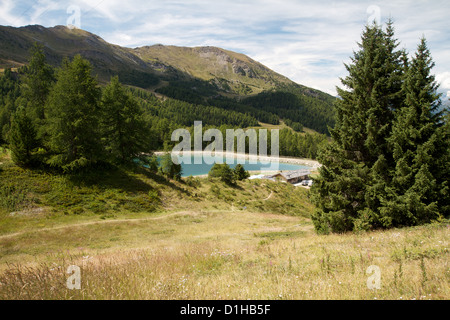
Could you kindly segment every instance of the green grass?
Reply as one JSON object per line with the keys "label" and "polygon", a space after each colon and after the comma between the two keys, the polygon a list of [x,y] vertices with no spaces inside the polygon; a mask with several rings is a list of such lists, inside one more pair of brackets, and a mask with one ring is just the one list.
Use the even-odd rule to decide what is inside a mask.
{"label": "green grass", "polygon": [[[143,174],[128,172],[118,169],[106,173],[91,173],[85,176],[75,176],[55,175],[23,169],[8,164],[2,165],[0,191],[0,218],[1,234],[14,231],[23,228],[23,223],[35,224],[40,220],[56,221],[64,216],[84,216],[80,219],[94,215],[104,218],[113,217],[127,213],[152,212],[156,211],[160,203],[157,187],[158,183],[147,183]],[[35,215],[42,216],[40,219],[36,219]]]}
{"label": "green grass", "polygon": [[[0,213],[0,299],[264,299],[448,299],[450,295],[449,279],[448,222],[406,229],[326,236],[316,234],[309,216],[314,209],[308,200],[308,190],[270,181],[250,180],[240,182],[234,187],[205,179],[195,179],[189,183],[168,180],[145,170],[116,169],[109,172],[75,176],[53,175],[18,168],[10,162],[7,153],[0,152],[0,184],[9,201],[1,200]],[[67,269],[71,264],[81,267],[81,290],[70,290],[66,287]],[[370,290],[367,286],[367,268],[373,264],[381,268],[381,290]]]}
{"label": "green grass", "polygon": [[194,210],[221,210],[270,212],[296,216],[309,216],[312,207],[307,198],[307,192],[288,185],[255,180],[241,182],[235,186],[231,187],[217,181],[209,181],[205,179],[185,179],[180,182],[170,180],[143,168],[126,169],[112,168],[106,171],[92,171],[88,173],[73,175],[50,174],[42,171],[23,169],[12,164],[7,153],[3,152],[0,159],[0,235],[41,228],[62,225],[73,222],[82,222],[109,219],[138,218],[152,216],[159,213],[187,208]]}
{"label": "green grass", "polygon": [[266,232],[255,234],[256,237],[268,238],[268,239],[272,240],[284,238],[296,238],[298,237],[305,236],[305,232],[303,231],[283,231],[281,232]]}
{"label": "green grass", "polygon": [[[257,127],[249,127],[249,129],[263,129],[272,130],[276,129],[281,130],[286,128],[291,130],[291,131],[295,132],[293,129],[288,126],[282,121],[280,119],[280,124],[276,125],[265,123],[259,122],[259,126]],[[304,127],[302,132],[299,133],[303,135],[308,134],[318,134],[318,132],[312,129]]]}

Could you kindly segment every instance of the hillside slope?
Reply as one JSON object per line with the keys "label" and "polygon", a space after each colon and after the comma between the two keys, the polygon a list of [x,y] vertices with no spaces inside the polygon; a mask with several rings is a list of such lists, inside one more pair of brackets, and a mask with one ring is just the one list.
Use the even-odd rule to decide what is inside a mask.
{"label": "hillside slope", "polygon": [[[0,191],[5,197],[0,197],[0,300],[108,299],[181,300],[210,299],[268,300],[283,299],[325,299],[448,300],[450,293],[448,277],[448,221],[419,227],[360,233],[335,234],[327,236],[315,234],[309,215],[315,210],[308,200],[308,191],[289,184],[258,180],[244,180],[235,187],[203,179],[181,182],[169,180],[143,169],[136,171],[115,170],[104,174],[99,172],[73,177],[46,174],[18,168],[0,153],[0,182],[8,182]],[[81,268],[81,290],[69,290],[66,285],[69,275],[66,271],[71,264]],[[381,270],[381,288],[374,290],[367,286],[372,274],[366,270],[376,265]]]}
{"label": "hillside slope", "polygon": [[[107,83],[112,75],[118,75],[122,83],[159,93],[164,96],[191,103],[229,109],[254,116],[260,121],[278,124],[280,120],[291,120],[302,124],[321,133],[327,133],[327,126],[333,126],[333,102],[335,98],[320,91],[296,83],[277,73],[246,55],[214,47],[197,47],[193,48],[157,45],[134,48],[127,48],[111,44],[96,35],[83,30],[58,26],[47,28],[37,25],[17,28],[0,26],[0,69],[23,66],[29,60],[29,51],[35,42],[43,45],[48,62],[57,67],[65,57],[71,58],[78,54],[89,60],[101,84]],[[249,96],[255,98],[246,101]]]}
{"label": "hillside slope", "polygon": [[284,84],[294,84],[289,79],[273,71],[245,55],[215,47],[197,47],[193,48],[172,46],[154,45],[134,49],[135,54],[143,60],[150,63],[161,62],[164,64],[172,66],[192,76],[215,84],[222,90],[226,91],[233,87],[240,85],[245,85],[249,87],[252,93],[274,88]]}

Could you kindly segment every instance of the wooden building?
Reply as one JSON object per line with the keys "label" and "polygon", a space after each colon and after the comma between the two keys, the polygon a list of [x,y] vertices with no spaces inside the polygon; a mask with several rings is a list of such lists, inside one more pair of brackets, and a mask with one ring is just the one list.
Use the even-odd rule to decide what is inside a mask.
{"label": "wooden building", "polygon": [[275,174],[274,175],[266,176],[263,178],[277,181],[281,181],[293,184],[295,184],[299,183],[304,180],[309,180],[310,171],[302,169],[300,170],[288,171]]}

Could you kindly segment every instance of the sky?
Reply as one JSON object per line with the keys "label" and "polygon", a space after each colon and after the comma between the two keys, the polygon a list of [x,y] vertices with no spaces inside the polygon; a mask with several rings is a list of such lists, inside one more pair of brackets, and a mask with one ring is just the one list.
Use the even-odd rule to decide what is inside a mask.
{"label": "sky", "polygon": [[384,25],[389,18],[393,19],[397,38],[400,43],[399,48],[404,48],[413,56],[421,37],[425,36],[435,64],[433,71],[440,86],[440,91],[450,99],[450,0],[385,0],[379,1],[351,0],[341,1],[299,0],[255,0],[237,1],[225,0],[217,1],[195,0],[78,0],[64,1],[42,0],[0,0],[0,25],[19,26],[38,24],[47,27],[58,25],[73,25],[98,35],[110,43],[131,47],[158,44],[184,46],[215,46],[245,54],[298,83],[336,95],[336,86],[342,87],[339,79],[348,75],[343,63],[349,63],[366,24],[374,20]]}

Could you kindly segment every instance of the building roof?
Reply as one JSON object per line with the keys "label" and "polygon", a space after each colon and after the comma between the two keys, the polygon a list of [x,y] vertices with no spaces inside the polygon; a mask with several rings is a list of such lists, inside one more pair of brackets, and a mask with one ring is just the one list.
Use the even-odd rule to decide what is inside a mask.
{"label": "building roof", "polygon": [[267,177],[273,178],[280,175],[287,180],[289,180],[304,176],[310,175],[311,172],[308,170],[301,169],[299,170],[289,171],[285,172],[281,172],[274,175],[268,176]]}

